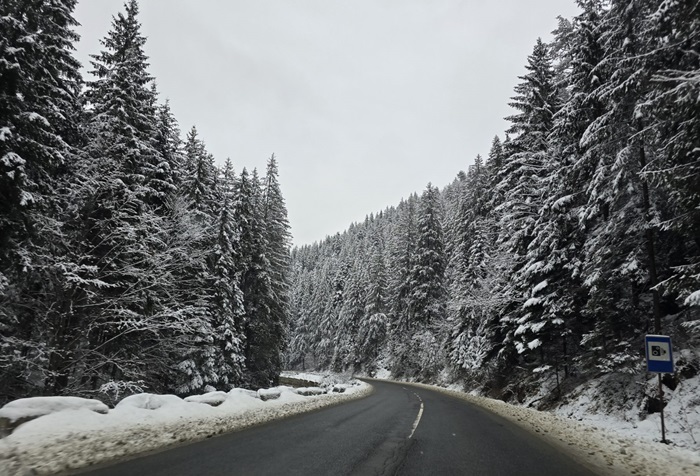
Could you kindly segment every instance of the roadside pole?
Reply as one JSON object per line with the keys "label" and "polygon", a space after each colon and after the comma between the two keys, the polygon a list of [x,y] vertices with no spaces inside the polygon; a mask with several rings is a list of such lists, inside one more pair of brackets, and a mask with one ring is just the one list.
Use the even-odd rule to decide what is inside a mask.
{"label": "roadside pole", "polygon": [[656,372],[658,375],[658,393],[660,405],[661,428],[662,434],[661,443],[667,443],[665,432],[664,407],[662,373],[674,373],[674,367],[671,338],[669,336],[657,335],[645,335],[645,349],[648,372]]}
{"label": "roadside pole", "polygon": [[664,410],[663,389],[662,378],[662,374],[658,372],[659,392],[659,399],[661,407],[660,408],[660,414],[661,426],[662,436],[661,443],[667,443],[665,435],[665,429]]}

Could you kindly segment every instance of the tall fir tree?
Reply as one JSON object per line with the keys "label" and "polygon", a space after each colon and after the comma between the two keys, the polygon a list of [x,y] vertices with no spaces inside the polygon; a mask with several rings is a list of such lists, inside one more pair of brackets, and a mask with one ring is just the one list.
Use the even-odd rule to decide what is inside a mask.
{"label": "tall fir tree", "polygon": [[235,263],[240,262],[239,231],[233,217],[235,207],[235,177],[231,161],[227,159],[219,181],[221,199],[217,221],[217,237],[212,259],[213,263],[214,293],[212,319],[213,338],[218,351],[217,368],[218,383],[229,387],[241,383],[245,368],[244,357],[243,319],[245,310],[243,304],[244,297],[239,285],[241,277]]}
{"label": "tall fir tree", "polygon": [[[270,352],[283,353],[287,342],[286,338],[287,318],[289,311],[289,258],[291,243],[291,236],[286,207],[279,180],[279,172],[276,158],[274,154],[268,159],[264,181],[261,209],[265,240],[265,254],[268,258],[269,266],[270,292],[268,305],[270,310],[270,325],[277,331],[268,344],[274,348]],[[275,362],[279,362],[276,357]]]}
{"label": "tall fir tree", "polygon": [[512,262],[510,286],[502,291],[513,297],[510,307],[502,318],[503,326],[509,329],[506,335],[506,345],[514,343],[518,353],[522,354],[542,346],[544,324],[529,309],[534,302],[530,297],[532,290],[540,285],[537,277],[532,274],[533,269],[526,266],[528,249],[536,234],[536,223],[547,194],[547,179],[553,169],[548,153],[554,115],[559,107],[559,102],[549,45],[538,39],[526,66],[528,73],[520,78],[524,81],[515,87],[516,95],[510,105],[520,112],[507,118],[511,123],[510,133],[516,134],[509,147],[511,153],[500,172],[497,190],[504,199],[495,210],[499,213],[501,252],[512,255]]}
{"label": "tall fir tree", "polygon": [[35,394],[45,391],[45,381],[50,378],[49,361],[63,347],[62,327],[69,325],[60,314],[67,311],[63,282],[76,266],[64,244],[70,240],[62,226],[64,210],[70,207],[70,182],[75,151],[71,146],[79,145],[78,123],[80,115],[78,98],[81,82],[78,63],[72,55],[73,45],[79,38],[73,29],[77,24],[72,15],[76,2],[72,0],[45,2],[13,1],[0,5],[0,341],[0,403],[7,398]]}

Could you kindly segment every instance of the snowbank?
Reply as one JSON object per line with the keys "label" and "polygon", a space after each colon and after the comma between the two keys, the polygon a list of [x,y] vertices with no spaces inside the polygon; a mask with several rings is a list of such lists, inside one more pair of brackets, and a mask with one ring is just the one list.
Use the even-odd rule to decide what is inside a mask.
{"label": "snowbank", "polygon": [[36,397],[19,399],[11,402],[4,406],[0,411],[0,437],[10,434],[14,428],[26,422],[42,416],[61,411],[72,410],[79,410],[90,411],[100,413],[107,413],[109,409],[106,405],[98,400],[88,399],[76,397],[65,396],[61,397]]}
{"label": "snowbank", "polygon": [[700,454],[692,450],[646,441],[620,433],[613,425],[602,428],[550,413],[508,404],[500,401],[439,387],[415,383],[408,384],[440,391],[487,409],[542,437],[555,446],[559,447],[598,474],[614,476],[629,475],[641,476],[646,475],[684,476],[700,474]]}
{"label": "snowbank", "polygon": [[0,418],[6,419],[11,422],[31,418],[35,418],[60,411],[71,410],[82,410],[93,411],[99,413],[107,413],[109,409],[105,404],[98,400],[66,396],[58,396],[54,397],[37,397],[18,399],[7,404],[0,409]]}
{"label": "snowbank", "polygon": [[[645,406],[649,404],[641,395],[656,396],[658,389],[658,378],[654,375],[639,379],[613,375],[591,380],[582,385],[566,396],[566,402],[554,410],[556,414],[591,424],[601,429],[610,430],[625,436],[653,443],[659,442],[661,438],[660,412],[649,414]],[[666,439],[674,446],[700,452],[700,375],[677,382],[673,389],[664,385],[664,398],[667,403],[664,409],[666,433]]]}
{"label": "snowbank", "polygon": [[321,384],[328,375],[314,374],[310,373],[289,371],[285,371],[280,374],[280,378],[288,378],[297,380],[301,380]]}
{"label": "snowbank", "polygon": [[199,395],[189,396],[184,399],[184,401],[189,402],[207,404],[211,406],[217,406],[221,404],[228,399],[228,393],[221,391],[214,391]]}
{"label": "snowbank", "polygon": [[0,440],[0,474],[10,476],[30,474],[44,475],[83,467],[158,449],[171,445],[194,441],[366,396],[371,392],[371,386],[358,382],[346,389],[344,393],[332,393],[309,397],[301,395],[289,387],[270,389],[278,397],[264,402],[257,393],[243,389],[234,389],[229,392],[212,392],[184,400],[172,395],[139,394],[126,398],[104,415],[83,406],[56,411],[22,424],[10,435]]}

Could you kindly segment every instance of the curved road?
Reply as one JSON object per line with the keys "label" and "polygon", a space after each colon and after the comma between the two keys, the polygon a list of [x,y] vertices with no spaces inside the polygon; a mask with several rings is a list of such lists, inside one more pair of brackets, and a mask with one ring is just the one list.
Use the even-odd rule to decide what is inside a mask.
{"label": "curved road", "polygon": [[372,381],[375,391],[366,398],[281,420],[153,454],[84,473],[96,476],[272,475],[276,474],[293,475],[497,475],[542,476],[555,475],[580,476],[593,474],[539,438],[498,416],[464,401],[436,391],[388,382]]}

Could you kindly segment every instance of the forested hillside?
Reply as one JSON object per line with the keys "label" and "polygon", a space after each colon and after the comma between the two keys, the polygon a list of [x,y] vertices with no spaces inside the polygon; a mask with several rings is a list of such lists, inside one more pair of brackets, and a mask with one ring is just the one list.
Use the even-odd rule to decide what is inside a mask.
{"label": "forested hillside", "polygon": [[102,43],[103,49],[92,57],[91,74],[84,82],[73,53],[76,41],[75,0],[11,0],[0,3],[0,349],[0,402],[33,395],[82,395],[108,399],[136,391],[186,394],[213,386],[221,390],[235,385],[268,386],[278,378],[284,341],[290,234],[274,156],[270,158],[264,176],[242,169],[237,175],[230,160],[219,168],[193,126],[182,141],[179,126],[166,100],[161,100],[149,70],[135,0],[126,1],[125,11],[116,15]]}
{"label": "forested hillside", "polygon": [[[551,43],[536,42],[510,103],[515,111],[503,139],[495,138],[485,160],[480,157],[442,191],[430,183],[420,196],[414,195],[321,242],[292,250],[291,334],[286,360],[293,367],[373,372],[384,367],[397,377],[458,382],[503,397],[533,393],[548,381],[556,398],[561,384],[612,373],[642,373],[645,333],[670,333],[677,349],[695,349],[678,362],[688,377],[697,372],[700,324],[700,4],[695,0],[579,0],[581,13],[571,20],[561,19]],[[426,157],[426,169],[440,157]]]}

